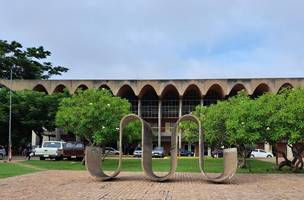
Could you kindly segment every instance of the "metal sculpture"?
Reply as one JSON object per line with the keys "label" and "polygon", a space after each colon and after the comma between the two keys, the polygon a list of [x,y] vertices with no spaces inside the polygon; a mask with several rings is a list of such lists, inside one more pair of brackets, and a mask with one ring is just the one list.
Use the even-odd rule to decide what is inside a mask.
{"label": "metal sculpture", "polygon": [[181,122],[186,121],[191,121],[197,124],[198,125],[199,137],[199,164],[200,170],[203,175],[208,181],[215,182],[225,182],[229,181],[233,177],[236,172],[237,168],[237,149],[235,148],[224,149],[224,172],[219,175],[214,177],[209,175],[205,172],[204,165],[204,136],[200,120],[195,116],[190,114],[180,117],[176,124],[177,128]]}
{"label": "metal sculpture", "polygon": [[170,169],[168,173],[163,176],[159,176],[155,174],[152,168],[152,143],[153,135],[152,130],[149,124],[137,115],[133,114],[130,114],[122,118],[120,122],[119,147],[119,161],[117,169],[113,173],[109,175],[105,174],[102,168],[102,160],[101,158],[102,152],[101,148],[97,147],[87,147],[86,150],[85,163],[86,161],[86,167],[90,174],[98,180],[103,181],[111,179],[115,177],[119,174],[121,170],[122,160],[122,146],[123,130],[126,125],[130,122],[134,120],[140,120],[142,127],[142,157],[141,164],[146,176],[151,180],[156,181],[164,181],[170,179],[174,175],[177,165],[177,134],[179,123],[183,121],[191,121],[198,124],[199,138],[199,164],[201,172],[208,181],[215,182],[225,182],[230,180],[234,175],[236,171],[237,167],[237,152],[236,148],[224,149],[224,172],[217,176],[213,177],[207,174],[204,169],[204,136],[202,131],[201,124],[198,118],[192,115],[185,115],[179,118],[177,122],[171,137],[170,160]]}

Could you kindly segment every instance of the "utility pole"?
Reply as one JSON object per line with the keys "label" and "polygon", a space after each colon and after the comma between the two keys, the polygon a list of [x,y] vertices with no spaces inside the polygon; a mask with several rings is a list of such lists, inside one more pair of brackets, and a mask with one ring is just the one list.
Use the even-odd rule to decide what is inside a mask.
{"label": "utility pole", "polygon": [[8,144],[9,142],[8,151],[8,161],[10,162],[12,159],[12,143],[11,134],[12,118],[12,71],[13,67],[11,67],[10,72],[10,85],[9,102],[9,131]]}

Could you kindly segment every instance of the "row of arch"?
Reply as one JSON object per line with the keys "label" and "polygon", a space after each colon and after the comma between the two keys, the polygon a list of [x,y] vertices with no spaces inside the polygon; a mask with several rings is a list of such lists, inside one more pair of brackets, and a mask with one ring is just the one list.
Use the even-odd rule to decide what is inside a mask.
{"label": "row of arch", "polygon": [[[172,98],[178,99],[181,96],[186,97],[190,97],[197,96],[201,97],[202,95],[201,91],[197,85],[193,84],[189,85],[186,89],[183,95],[180,95],[177,89],[174,85],[170,84],[165,87],[162,92],[159,98],[166,98],[168,92],[171,93]],[[218,84],[213,84],[207,91],[204,97],[216,97],[220,99],[227,97],[235,96],[239,91],[244,91],[248,93],[248,91],[244,85],[240,83],[238,83],[233,86],[228,95],[225,95],[222,87]],[[123,97],[128,96],[131,98],[132,96],[136,96],[131,86],[126,84],[121,87],[118,91],[117,96]],[[254,90],[251,96],[256,97],[260,95],[271,91],[269,86],[264,83],[260,83]],[[156,90],[152,86],[148,84],[141,89],[139,93],[138,98],[144,98],[147,92],[148,94],[158,97]],[[67,87],[62,84],[57,85],[52,93],[57,93],[66,91],[69,92]],[[48,92],[42,84],[39,84],[32,88],[35,91],[44,92],[48,95]],[[278,92],[283,88],[293,88],[293,85],[289,83],[285,83],[279,88]],[[90,88],[84,84],[80,84],[76,90],[85,90]],[[108,90],[113,93],[109,86],[105,85],[102,85],[98,88],[102,89],[103,88]]]}

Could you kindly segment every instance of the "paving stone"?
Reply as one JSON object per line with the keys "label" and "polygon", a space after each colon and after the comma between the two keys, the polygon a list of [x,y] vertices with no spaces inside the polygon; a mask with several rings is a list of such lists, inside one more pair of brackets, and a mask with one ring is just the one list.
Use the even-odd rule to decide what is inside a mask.
{"label": "paving stone", "polygon": [[140,199],[158,200],[170,200],[181,199],[185,200],[202,199],[252,199],[261,200],[265,199],[269,200],[276,199],[304,199],[304,174],[237,174],[230,184],[217,184],[206,182],[200,173],[176,173],[173,180],[165,182],[153,182],[145,178],[144,173],[130,172],[123,172],[115,179],[111,181],[101,182],[96,181],[85,171],[76,171],[50,170],[0,180],[0,199],[7,200],[75,200],[85,199],[94,200],[129,199],[130,200]]}

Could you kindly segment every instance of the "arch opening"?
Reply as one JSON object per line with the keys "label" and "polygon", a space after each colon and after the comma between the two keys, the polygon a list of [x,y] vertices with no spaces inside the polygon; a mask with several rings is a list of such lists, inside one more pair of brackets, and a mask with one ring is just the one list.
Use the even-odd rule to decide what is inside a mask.
{"label": "arch opening", "polygon": [[293,85],[289,83],[285,83],[279,88],[278,93],[279,93],[284,89],[288,89],[288,90],[293,88]]}
{"label": "arch opening", "polygon": [[118,92],[117,95],[118,96],[122,98],[125,98],[126,99],[130,102],[131,106],[131,112],[135,114],[138,114],[138,98],[135,94],[132,88],[129,85],[125,85],[121,87]]}
{"label": "arch opening", "polygon": [[62,93],[66,91],[69,92],[65,85],[61,84],[57,86],[56,87],[53,92],[54,93]]}
{"label": "arch opening", "polygon": [[242,91],[247,92],[247,91],[244,85],[239,83],[235,85],[234,85],[229,94],[228,93],[228,98],[231,97],[235,96],[240,92]]}
{"label": "arch opening", "polygon": [[113,93],[109,86],[105,84],[101,85],[98,89],[102,89],[100,90],[104,89],[108,90],[113,96]]}
{"label": "arch opening", "polygon": [[190,85],[186,90],[184,93],[182,103],[182,115],[188,114],[195,110],[196,106],[200,105],[201,103],[201,93],[199,89],[196,85]]}
{"label": "arch opening", "polygon": [[270,89],[268,85],[264,83],[263,83],[259,85],[255,88],[255,89],[252,95],[250,96],[253,98],[257,98],[262,95],[268,92],[270,92]]}
{"label": "arch opening", "polygon": [[217,84],[215,84],[211,86],[207,92],[203,99],[204,103],[204,106],[208,106],[212,104],[216,104],[217,102],[218,101],[224,99],[224,94],[223,90],[221,86]]}
{"label": "arch opening", "polygon": [[46,94],[48,94],[47,90],[46,89],[43,85],[40,84],[36,85],[33,89],[33,90],[38,92],[42,92]]}
{"label": "arch opening", "polygon": [[79,85],[75,91],[76,94],[78,92],[76,91],[82,90],[83,91],[88,89],[88,87],[86,85],[82,84],[80,85]]}

